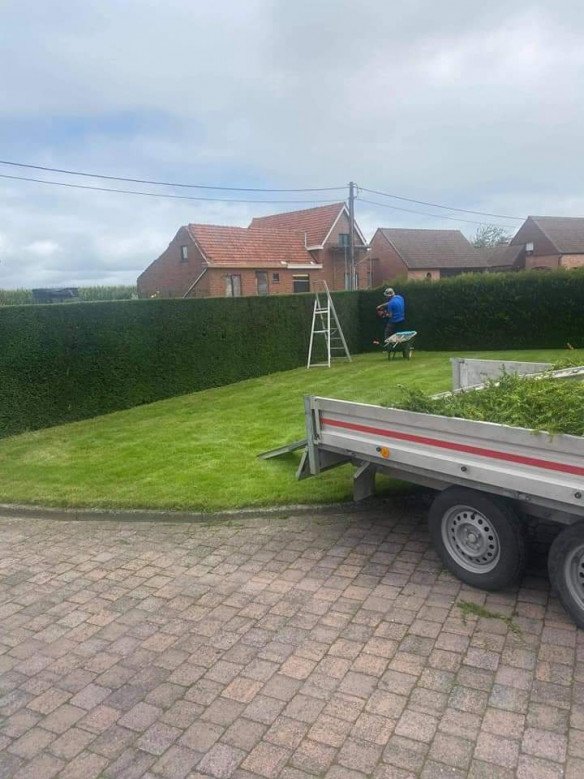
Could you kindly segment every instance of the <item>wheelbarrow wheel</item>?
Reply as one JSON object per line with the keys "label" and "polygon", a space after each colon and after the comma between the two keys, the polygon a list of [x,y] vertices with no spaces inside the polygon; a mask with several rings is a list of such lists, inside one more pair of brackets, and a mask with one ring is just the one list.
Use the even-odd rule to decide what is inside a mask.
{"label": "wheelbarrow wheel", "polygon": [[412,356],[412,351],[413,351],[412,347],[405,346],[402,352],[403,359],[410,360]]}

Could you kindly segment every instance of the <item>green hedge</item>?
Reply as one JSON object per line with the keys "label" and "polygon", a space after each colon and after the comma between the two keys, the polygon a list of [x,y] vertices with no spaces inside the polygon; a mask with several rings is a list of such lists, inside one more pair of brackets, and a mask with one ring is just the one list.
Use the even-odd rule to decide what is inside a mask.
{"label": "green hedge", "polygon": [[[0,307],[0,437],[122,409],[168,397],[298,367],[306,361],[314,296],[308,295],[236,299],[158,300]],[[334,300],[352,351],[356,351],[359,344],[358,295],[338,292]]]}
{"label": "green hedge", "polygon": [[[303,295],[223,299],[179,300],[145,300],[0,307],[0,437],[97,415],[169,397],[301,366],[306,362],[314,297]],[[418,331],[417,348],[431,350],[481,350],[564,347],[567,342],[578,348],[584,346],[584,271],[461,276],[435,283],[407,282],[395,287],[407,298],[407,324]],[[334,293],[334,300],[351,353],[373,349],[372,340],[383,332],[383,322],[375,314],[375,306],[383,300],[382,290]]]}
{"label": "green hedge", "polygon": [[[486,274],[467,274],[437,282],[411,281],[393,285],[406,298],[406,321],[408,328],[418,330],[417,348],[427,350],[492,350],[546,348],[562,348],[568,343],[580,348],[584,346],[584,270],[549,272],[533,271],[529,272]],[[384,300],[381,290],[360,292],[361,350],[372,350],[372,339],[383,333],[384,322],[375,315],[375,306]]]}

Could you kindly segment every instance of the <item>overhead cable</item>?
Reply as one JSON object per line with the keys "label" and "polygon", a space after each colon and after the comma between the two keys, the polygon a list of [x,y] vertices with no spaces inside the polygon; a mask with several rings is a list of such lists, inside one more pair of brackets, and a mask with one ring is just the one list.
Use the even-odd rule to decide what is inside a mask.
{"label": "overhead cable", "polygon": [[466,209],[443,205],[431,202],[418,200],[384,192],[366,188],[367,187],[359,187],[360,190],[373,194],[388,197],[407,202],[439,208],[452,211],[456,211],[464,213],[473,214],[519,221],[524,221],[524,217],[518,217],[485,212]]}
{"label": "overhead cable", "polygon": [[454,221],[480,225],[493,224],[492,222],[483,220],[484,221],[470,220],[453,216],[449,216],[442,214],[435,214],[396,206],[386,203],[381,203],[362,198],[358,198],[358,202],[367,203],[371,205],[377,206],[410,213],[420,216],[426,216],[438,219],[445,219]]}
{"label": "overhead cable", "polygon": [[323,200],[253,199],[231,198],[222,198],[169,194],[165,193],[118,189],[62,182],[26,177],[14,176],[6,174],[0,174],[0,178],[38,183],[48,185],[79,189],[113,193],[145,196],[159,198],[164,198],[179,199],[193,201],[206,201],[228,203],[259,203],[282,204],[304,204],[310,206],[315,203],[324,204],[331,204],[338,201],[332,200]]}
{"label": "overhead cable", "polygon": [[291,189],[256,188],[252,187],[229,187],[213,185],[192,184],[122,177],[42,166],[10,161],[0,160],[0,164],[4,165],[70,175],[133,183],[186,188],[243,192],[263,192],[286,193],[318,192],[346,190],[346,185],[341,187],[307,188]]}

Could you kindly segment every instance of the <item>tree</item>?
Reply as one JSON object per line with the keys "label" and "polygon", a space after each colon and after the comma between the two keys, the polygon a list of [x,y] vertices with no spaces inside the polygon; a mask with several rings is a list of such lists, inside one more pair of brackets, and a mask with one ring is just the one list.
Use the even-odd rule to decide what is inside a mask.
{"label": "tree", "polygon": [[478,228],[474,237],[471,242],[475,248],[479,248],[492,247],[509,243],[511,236],[506,230],[505,228],[494,225],[483,225]]}

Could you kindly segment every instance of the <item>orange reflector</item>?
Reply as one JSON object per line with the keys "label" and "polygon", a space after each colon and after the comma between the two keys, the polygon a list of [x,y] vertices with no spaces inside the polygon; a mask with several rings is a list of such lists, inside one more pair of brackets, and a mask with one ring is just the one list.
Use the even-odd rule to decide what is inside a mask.
{"label": "orange reflector", "polygon": [[379,450],[381,457],[385,458],[389,458],[390,454],[390,449],[387,447],[381,447]]}

